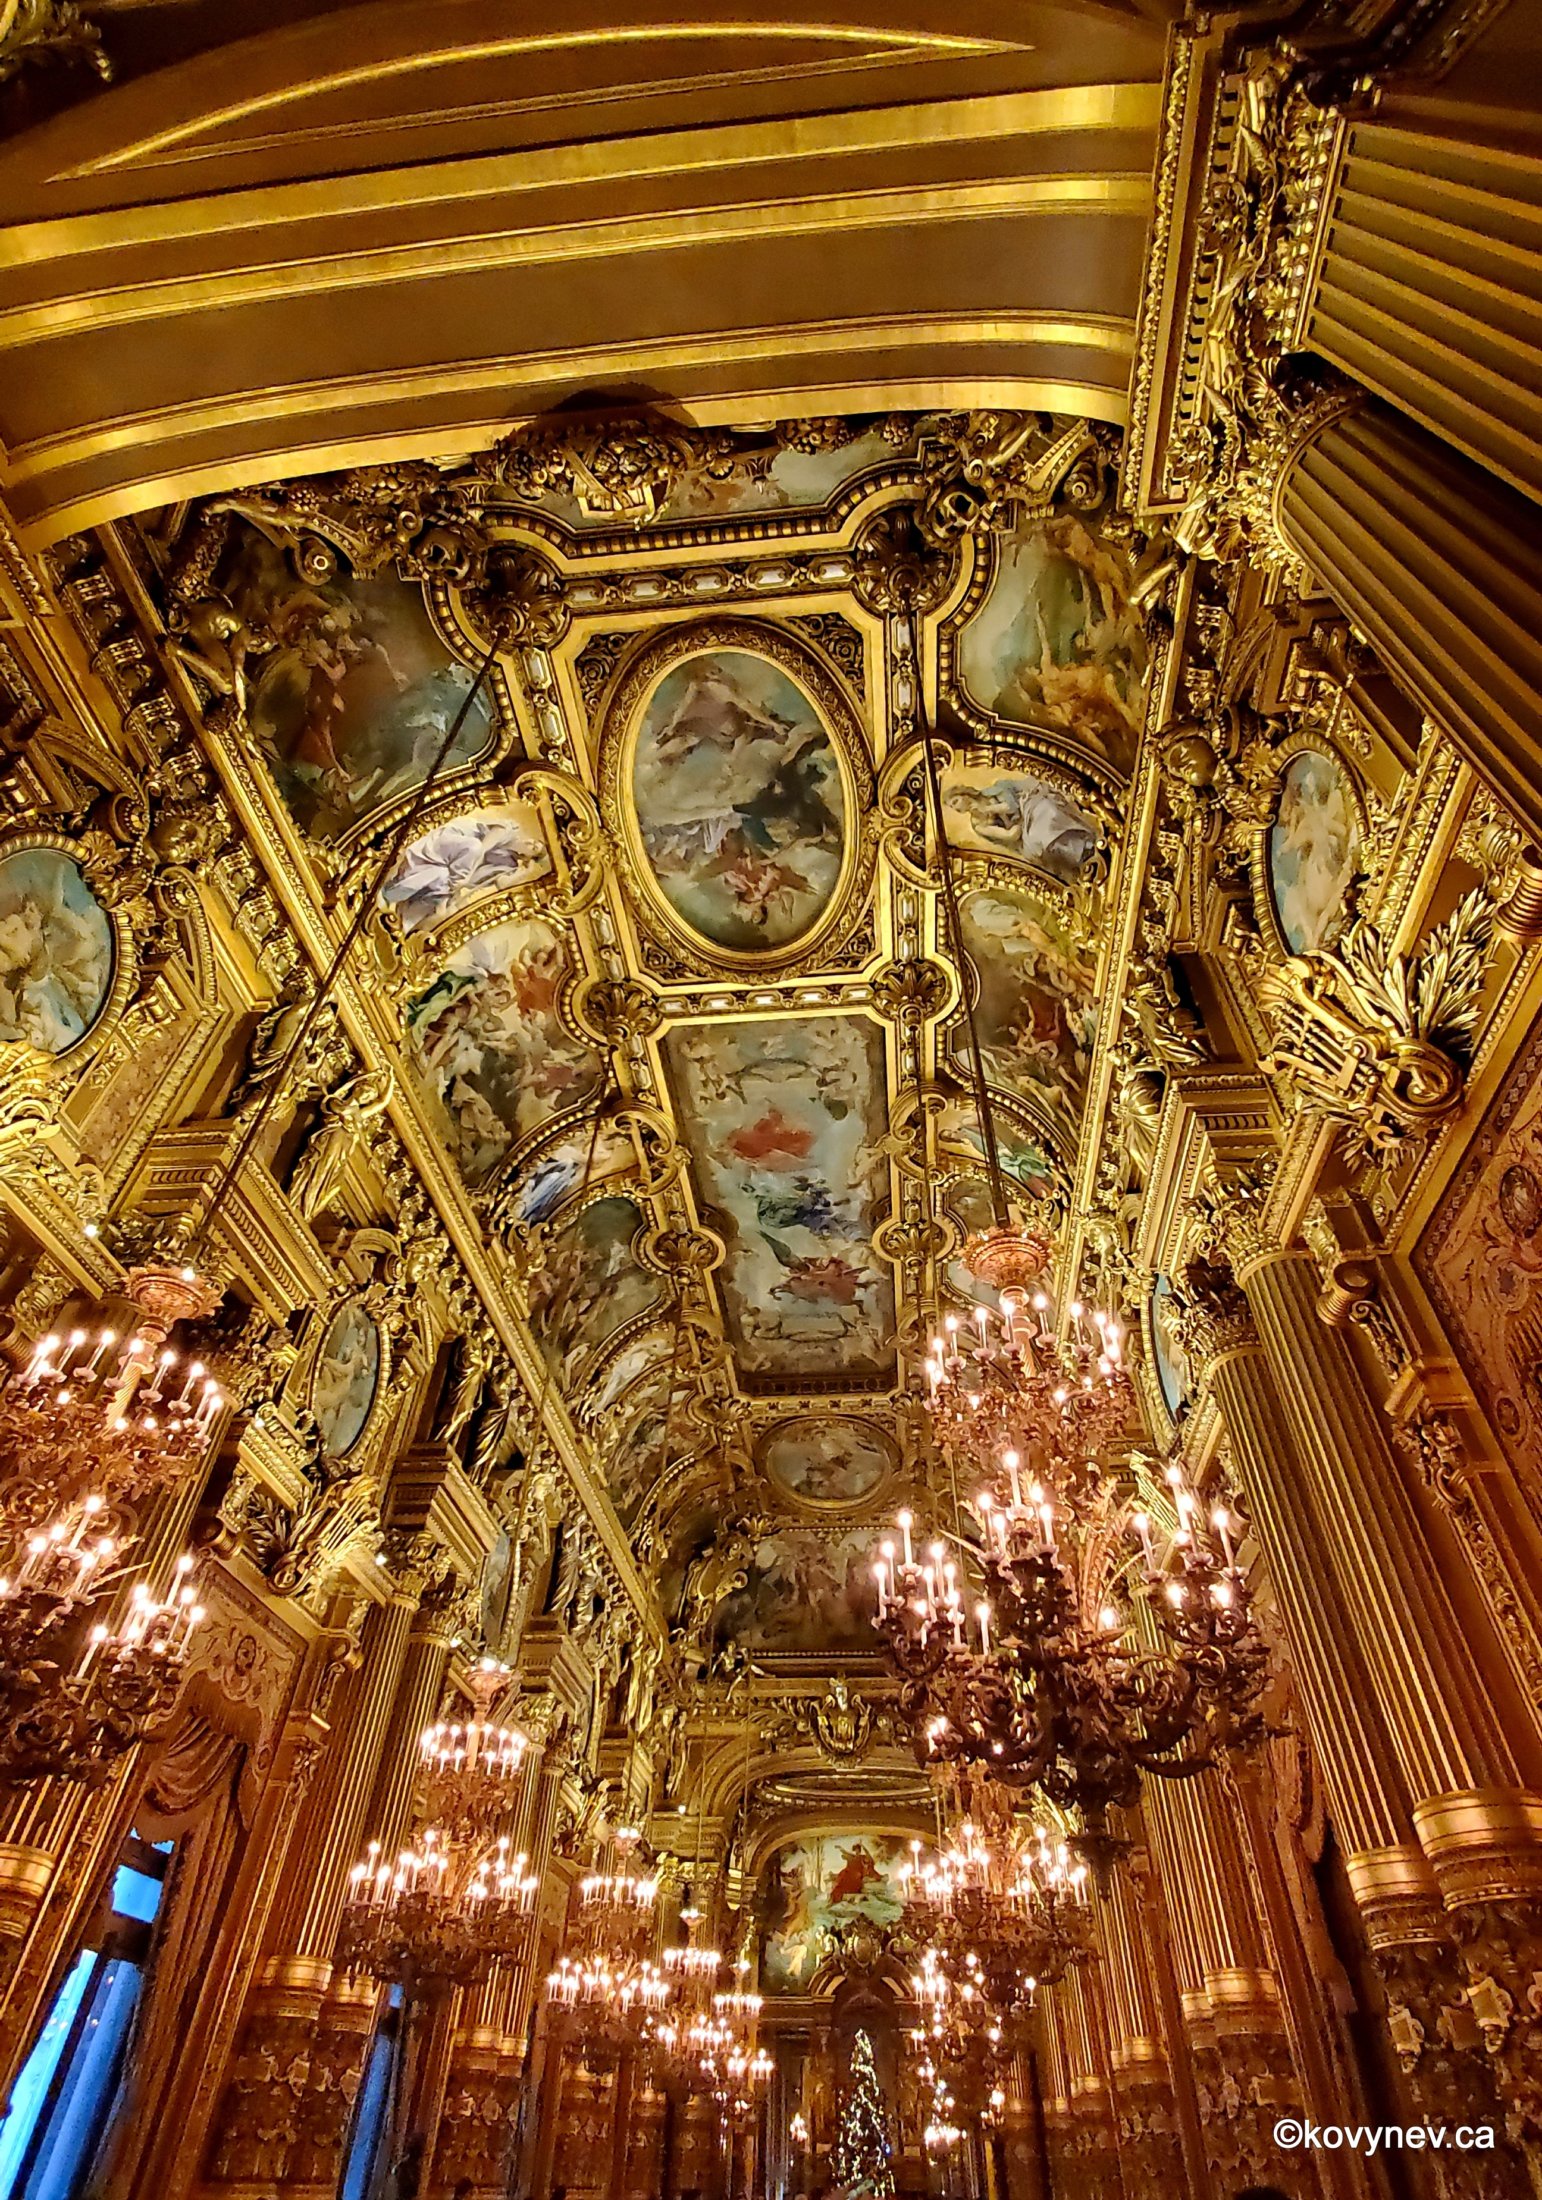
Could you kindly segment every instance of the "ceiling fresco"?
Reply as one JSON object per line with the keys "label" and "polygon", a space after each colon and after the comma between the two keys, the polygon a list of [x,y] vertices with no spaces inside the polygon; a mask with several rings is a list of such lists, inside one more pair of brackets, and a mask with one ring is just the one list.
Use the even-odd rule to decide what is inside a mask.
{"label": "ceiling fresco", "polygon": [[876,1629],[876,1592],[872,1571],[873,1529],[869,1523],[833,1534],[811,1526],[780,1526],[756,1539],[743,1568],[744,1581],[717,1606],[717,1639],[757,1658],[835,1652],[850,1655],[876,1655],[880,1647]]}
{"label": "ceiling fresco", "polygon": [[1012,859],[1071,886],[1086,876],[1098,857],[1102,836],[1093,820],[1056,784],[1043,774],[965,761],[951,765],[942,778],[943,805],[950,842],[962,852]]}
{"label": "ceiling fresco", "polygon": [[454,1160],[470,1186],[483,1185],[512,1148],[552,1116],[593,1093],[599,1074],[595,1055],[569,1029],[557,1011],[562,988],[575,972],[571,949],[562,933],[544,922],[511,921],[475,935],[449,958],[437,978],[407,1009],[406,1033],[411,1063],[441,1116]]}
{"label": "ceiling fresco", "polygon": [[[650,518],[660,525],[822,509],[850,483],[893,462],[914,448],[918,426],[909,416],[895,415],[868,425],[860,421],[825,421],[803,424],[807,433],[794,443],[768,435],[749,454],[749,463],[730,467],[723,463],[730,442],[724,437],[718,449],[688,447],[677,475],[651,498]],[[553,469],[538,448],[513,481],[533,505],[578,531],[614,524],[614,499],[603,479],[607,454],[598,435],[591,446],[566,444],[562,463]]]}
{"label": "ceiling fresco", "polygon": [[886,1179],[876,1152],[888,1126],[882,1033],[864,1018],[820,1017],[765,1020],[672,1035],[668,1055],[682,1123],[702,1195],[729,1242],[723,1273],[725,1311],[741,1371],[750,1377],[794,1374],[823,1381],[841,1377],[854,1386],[882,1382],[893,1366],[894,1299],[890,1272],[872,1250],[872,1232]]}
{"label": "ceiling fresco", "polygon": [[819,1509],[844,1508],[871,1499],[891,1480],[898,1458],[893,1440],[869,1421],[833,1416],[799,1418],[779,1424],[766,1441],[760,1460],[763,1473],[780,1491]]}
{"label": "ceiling fresco", "polygon": [[1123,547],[1070,512],[998,545],[994,570],[978,606],[963,626],[956,643],[956,665],[964,697],[993,719],[1061,734],[1117,774],[1128,775],[1141,719],[1146,652],[1143,630],[1129,600],[1131,564]]}
{"label": "ceiling fresco", "polygon": [[[1040,898],[1026,891],[991,888],[966,895],[961,909],[964,944],[977,985],[980,1035],[988,1076],[1025,1100],[1063,1153],[1075,1152],[1096,1034],[1095,962],[1074,926]],[[965,1035],[961,1028],[954,1033],[954,1055],[961,1074],[966,1070]]]}
{"label": "ceiling fresco", "polygon": [[837,753],[810,700],[782,668],[743,650],[716,650],[688,657],[666,671],[649,699],[632,752],[631,795],[647,865],[669,904],[690,930],[719,947],[745,952],[787,945],[806,936],[828,905],[841,874],[847,824],[845,794]]}
{"label": "ceiling fresco", "polygon": [[[237,527],[218,574],[220,589],[245,632],[248,731],[270,764],[277,787],[299,827],[322,841],[335,840],[370,813],[419,787],[473,685],[473,671],[456,657],[435,626],[421,585],[387,574],[367,578],[352,574],[319,540],[284,546],[250,525]],[[494,708],[484,693],[473,700],[449,761],[468,762],[488,749],[494,730]]]}
{"label": "ceiling fresco", "polygon": [[535,883],[551,874],[552,862],[539,819],[529,803],[480,808],[442,823],[412,842],[403,852],[381,891],[381,902],[407,935],[442,922],[482,897]]}
{"label": "ceiling fresco", "polygon": [[941,733],[941,813],[957,870],[964,943],[1010,1197],[1055,1218],[1068,1212],[1098,1034],[1097,967],[1145,669],[1145,635],[1129,599],[1131,541],[1114,512],[1108,440],[1064,419],[985,414],[784,424],[769,432],[549,425],[460,470],[418,465],[218,499],[194,517],[173,554],[178,647],[212,702],[245,696],[241,769],[261,773],[277,820],[313,842],[317,904],[350,886],[423,779],[486,650],[489,575],[510,605],[493,669],[385,880],[367,1007],[400,1053],[399,1087],[493,1255],[621,1527],[649,1545],[695,1639],[761,1658],[871,1653],[870,1523],[920,1471],[902,1404],[907,1343],[971,1288],[957,1246],[989,1217],[964,1022],[939,904],[909,642],[890,572],[930,573],[920,626],[922,689]]}

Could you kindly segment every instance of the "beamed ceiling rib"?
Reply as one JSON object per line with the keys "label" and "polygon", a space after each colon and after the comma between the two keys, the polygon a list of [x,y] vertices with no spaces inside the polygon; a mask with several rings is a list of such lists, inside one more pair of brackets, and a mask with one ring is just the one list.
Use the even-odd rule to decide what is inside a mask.
{"label": "beamed ceiling rib", "polygon": [[729,423],[975,403],[1123,419],[1158,114],[1159,41],[1147,25],[1109,12],[1092,49],[1077,10],[1025,5],[1004,36],[997,10],[964,7],[768,24],[716,6],[682,22],[638,9],[629,25],[498,1],[436,12],[437,47],[424,53],[416,9],[373,9],[361,40],[329,16],[291,23],[111,89],[0,148],[0,329],[10,362],[0,416],[16,513],[34,542],[156,504],[323,468],[482,449],[514,420],[622,390]]}

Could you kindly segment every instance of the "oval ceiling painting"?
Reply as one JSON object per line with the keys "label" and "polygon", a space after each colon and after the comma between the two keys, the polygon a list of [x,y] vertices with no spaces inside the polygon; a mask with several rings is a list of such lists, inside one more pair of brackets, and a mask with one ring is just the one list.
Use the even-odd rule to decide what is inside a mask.
{"label": "oval ceiling painting", "polygon": [[889,1474],[895,1461],[892,1448],[880,1431],[867,1422],[851,1419],[800,1419],[783,1424],[768,1440],[762,1460],[767,1473],[781,1489],[811,1505],[839,1507],[854,1504],[870,1497]]}
{"label": "oval ceiling painting", "polygon": [[673,666],[654,688],[639,727],[632,759],[631,788],[645,862],[671,910],[694,934],[735,954],[782,948],[805,937],[817,924],[837,887],[845,852],[846,798],[838,754],[810,699],[784,670],[750,651],[720,648],[694,654]]}
{"label": "oval ceiling painting", "polygon": [[37,847],[18,849],[0,860],[0,1041],[27,1044],[49,1055],[61,1055],[86,1035],[101,1014],[111,989],[114,967],[114,942],[109,920],[74,862],[57,849]]}
{"label": "oval ceiling painting", "polygon": [[1348,892],[1359,865],[1359,824],[1345,772],[1332,756],[1308,749],[1292,757],[1282,780],[1276,817],[1268,833],[1267,852],[1270,899],[1290,950],[1297,954],[1327,946],[1341,927]]}
{"label": "oval ceiling painting", "polygon": [[339,1309],[321,1347],[311,1384],[311,1407],[327,1453],[337,1457],[347,1453],[360,1438],[372,1410],[379,1382],[381,1353],[380,1333],[374,1321],[362,1306],[353,1301]]}

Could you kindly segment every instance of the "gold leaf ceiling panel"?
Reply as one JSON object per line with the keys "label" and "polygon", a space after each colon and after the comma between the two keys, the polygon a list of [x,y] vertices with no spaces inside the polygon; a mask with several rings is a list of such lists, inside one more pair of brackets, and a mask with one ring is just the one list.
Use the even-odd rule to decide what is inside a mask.
{"label": "gold leaf ceiling panel", "polygon": [[[887,415],[732,435],[646,416],[526,430],[468,469],[415,466],[323,478],[166,516],[166,615],[226,769],[249,780],[317,913],[356,907],[393,833],[404,833],[357,976],[408,1106],[465,1226],[486,1236],[508,1304],[625,1529],[691,1566],[716,1549],[712,1631],[775,1658],[874,1652],[861,1561],[876,1511],[913,1482],[915,1437],[897,1411],[898,1352],[937,1305],[973,1292],[957,1248],[989,1215],[958,981],[941,914],[917,710],[937,716],[941,810],[958,872],[964,947],[1012,1198],[1057,1218],[1068,1210],[1089,1088],[1105,885],[1119,836],[1120,766],[1142,669],[1125,527],[1110,515],[1111,454],[1084,425],[1049,418]],[[907,558],[929,576],[918,626],[897,608]],[[962,672],[988,661],[996,681],[988,726]],[[990,612],[1007,572],[1018,595],[1011,619]]]}
{"label": "gold leaf ceiling panel", "polygon": [[[113,55],[126,79],[0,147],[0,329],[8,364],[0,421],[15,512],[40,541],[153,503],[331,467],[484,450],[511,422],[642,392],[733,424],[976,401],[1123,418],[1159,109],[1160,33],[1134,9],[1098,8],[1095,46],[1080,9],[1021,0],[1009,25],[979,0],[863,11],[841,2],[800,21],[752,20],[723,0],[682,16],[640,0],[623,13],[547,0],[436,0],[431,38],[411,7],[241,26],[253,34],[133,77],[138,10],[116,16]],[[161,27],[158,59],[200,36],[195,23]]]}

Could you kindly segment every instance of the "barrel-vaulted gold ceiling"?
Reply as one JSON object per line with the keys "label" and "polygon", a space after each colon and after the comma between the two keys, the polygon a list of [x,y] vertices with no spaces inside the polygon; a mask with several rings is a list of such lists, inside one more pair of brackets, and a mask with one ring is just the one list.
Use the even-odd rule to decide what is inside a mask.
{"label": "barrel-vaulted gold ceiling", "polygon": [[973,402],[1122,419],[1151,186],[1161,51],[1159,27],[1131,11],[978,0],[828,0],[781,18],[710,0],[681,13],[656,0],[381,0],[279,23],[152,66],[178,43],[131,3],[100,18],[123,79],[8,139],[0,153],[0,341],[6,356],[0,415],[12,505],[35,541],[158,503],[330,466],[469,451],[546,408],[631,394],[689,406],[699,421],[739,423]]}
{"label": "barrel-vaulted gold ceiling", "polygon": [[[1002,1159],[1015,1203],[1055,1227],[1075,1208],[1088,1105],[1118,1033],[1098,1020],[1098,976],[1113,930],[1110,890],[1144,697],[1147,640],[1131,600],[1134,539],[1116,504],[1117,433],[1068,416],[884,413],[731,433],[642,418],[524,430],[464,465],[355,472],[170,508],[143,536],[173,647],[207,713],[211,750],[280,874],[335,924],[372,875],[394,825],[405,835],[353,979],[437,1194],[479,1239],[623,1530],[706,1586],[685,1601],[758,1655],[872,1654],[870,1552],[876,1521],[927,1476],[905,1400],[917,1336],[976,1291],[958,1248],[989,1215],[957,960],[942,922],[935,818],[927,825],[917,686],[941,729],[939,789]],[[494,599],[516,616],[477,691]],[[463,704],[467,713],[421,811],[408,813]],[[927,579],[914,629],[897,574]]]}

